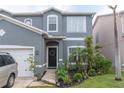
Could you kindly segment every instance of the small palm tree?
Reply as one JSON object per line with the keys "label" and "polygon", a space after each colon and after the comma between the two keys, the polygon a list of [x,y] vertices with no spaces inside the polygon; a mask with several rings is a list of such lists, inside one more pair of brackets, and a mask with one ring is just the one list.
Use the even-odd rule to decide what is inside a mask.
{"label": "small palm tree", "polygon": [[76,64],[76,66],[79,70],[79,66],[82,65],[83,61],[82,53],[82,49],[81,48],[77,48],[73,50],[69,57],[69,61],[71,62],[75,62]]}
{"label": "small palm tree", "polygon": [[87,54],[87,59],[88,67],[88,71],[92,69],[94,69],[92,68],[96,65],[95,62],[94,58],[95,54],[95,50],[93,45],[92,36],[88,36],[85,41]]}

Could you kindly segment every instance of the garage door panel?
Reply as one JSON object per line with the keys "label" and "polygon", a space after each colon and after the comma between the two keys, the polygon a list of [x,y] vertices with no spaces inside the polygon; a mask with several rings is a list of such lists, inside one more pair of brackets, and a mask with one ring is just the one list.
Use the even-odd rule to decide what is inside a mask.
{"label": "garage door panel", "polygon": [[15,60],[18,64],[18,76],[21,77],[32,77],[33,75],[33,74],[30,70],[29,72],[30,63],[25,61],[28,60],[26,59],[30,57],[29,56],[33,54],[33,49],[0,49],[0,52],[7,52],[11,54],[9,55],[12,55]]}

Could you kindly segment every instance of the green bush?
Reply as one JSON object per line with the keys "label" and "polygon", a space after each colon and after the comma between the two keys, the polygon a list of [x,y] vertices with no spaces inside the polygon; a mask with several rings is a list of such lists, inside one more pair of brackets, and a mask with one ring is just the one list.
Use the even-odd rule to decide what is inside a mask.
{"label": "green bush", "polygon": [[72,82],[69,76],[67,74],[64,79],[64,84],[70,85]]}
{"label": "green bush", "polygon": [[81,73],[75,73],[73,77],[74,82],[75,81],[79,81],[83,78]]}
{"label": "green bush", "polygon": [[57,79],[60,81],[64,81],[64,79],[66,76],[68,72],[67,71],[64,66],[62,66],[58,68],[56,73],[57,75]]}
{"label": "green bush", "polygon": [[88,71],[88,75],[91,76],[96,76],[96,72],[95,69],[91,69]]}
{"label": "green bush", "polygon": [[96,57],[95,62],[96,60],[96,72],[99,74],[105,74],[109,72],[111,68],[112,64],[111,60],[107,59],[107,58],[100,54],[99,53]]}

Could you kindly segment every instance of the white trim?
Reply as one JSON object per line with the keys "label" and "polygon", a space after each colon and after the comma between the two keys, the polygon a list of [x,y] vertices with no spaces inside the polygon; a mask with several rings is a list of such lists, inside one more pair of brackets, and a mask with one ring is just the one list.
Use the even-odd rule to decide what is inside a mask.
{"label": "white trim", "polygon": [[30,26],[32,26],[32,19],[30,18],[25,18],[24,21],[25,24],[28,25],[26,22],[28,20],[30,20],[31,24]]}
{"label": "white trim", "polygon": [[15,48],[13,49],[17,48],[15,49],[22,48],[26,48],[24,49],[29,48],[35,48],[31,46],[26,46],[14,45],[0,45],[0,48],[11,48],[11,49]]}
{"label": "white trim", "polygon": [[22,22],[12,18],[4,15],[2,14],[0,14],[0,20],[4,19],[5,20],[19,26],[25,28],[34,32],[42,35],[42,33],[43,33],[47,34],[48,33],[44,31],[39,29],[32,26],[26,25],[26,24]]}
{"label": "white trim", "polygon": [[84,42],[85,38],[64,38],[66,39],[62,39],[66,41],[72,40],[76,41],[74,40],[83,40]]}
{"label": "white trim", "polygon": [[[47,32],[58,32],[58,16],[56,15],[48,15],[47,18]],[[54,31],[50,31],[49,28],[49,17],[56,17],[56,30]]]}
{"label": "white trim", "polygon": [[69,49],[72,48],[85,48],[85,46],[68,46],[67,49],[67,56],[69,62]]}
{"label": "white trim", "polygon": [[47,63],[46,61],[47,64],[46,65],[48,69],[48,58],[49,60],[48,55],[48,49],[51,48],[56,48],[57,50],[56,63],[56,68],[58,68],[58,46],[47,46],[47,48],[46,59]]}
{"label": "white trim", "polygon": [[4,29],[0,29],[0,37],[3,37],[6,33]]}
{"label": "white trim", "polygon": [[29,46],[24,46],[12,45],[0,45],[0,49],[33,49],[33,56],[35,56],[35,47]]}
{"label": "white trim", "polygon": [[12,45],[0,45],[0,49],[32,49],[33,51],[33,56],[35,56],[35,47],[29,46],[24,46]]}

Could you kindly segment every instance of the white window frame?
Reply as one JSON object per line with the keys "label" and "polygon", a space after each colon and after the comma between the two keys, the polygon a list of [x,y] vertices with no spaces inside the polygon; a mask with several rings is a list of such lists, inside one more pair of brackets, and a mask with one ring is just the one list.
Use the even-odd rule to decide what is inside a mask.
{"label": "white window frame", "polygon": [[[31,25],[29,26],[32,26],[32,19],[30,18],[26,18],[25,17],[24,22],[26,25],[26,21],[29,20],[31,21]],[[28,25],[28,24],[27,23],[27,25]]]}
{"label": "white window frame", "polygon": [[87,38],[83,37],[84,38],[80,37],[82,38],[68,38],[62,39],[65,41],[83,41]]}
{"label": "white window frame", "polygon": [[[82,49],[86,47],[84,46],[68,46],[67,49],[67,57],[69,62],[69,49],[72,48],[82,48]],[[72,62],[72,64],[77,64],[74,62]]]}
{"label": "white window frame", "polygon": [[[48,15],[47,18],[47,32],[58,32],[58,16],[56,15]],[[51,30],[53,31],[49,30],[49,17],[55,17],[56,19],[56,30],[55,31]]]}
{"label": "white window frame", "polygon": [[[83,17],[83,22],[82,26],[83,24],[83,28],[82,32],[72,32],[68,31],[68,27],[67,28],[66,26],[67,33],[86,33],[87,31],[86,27],[87,29],[86,21],[86,16],[71,16],[67,16],[67,21],[68,22],[68,19],[70,17]],[[67,27],[68,25],[68,23],[67,24]]]}

